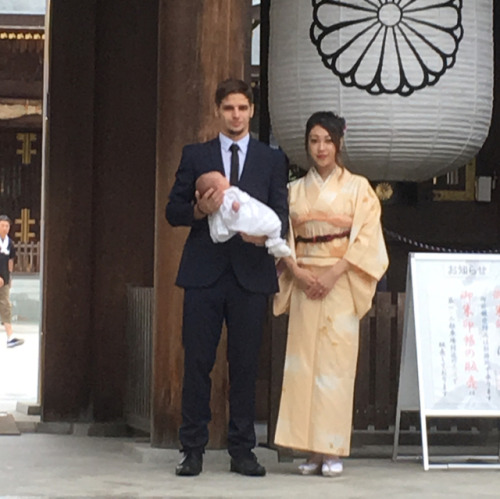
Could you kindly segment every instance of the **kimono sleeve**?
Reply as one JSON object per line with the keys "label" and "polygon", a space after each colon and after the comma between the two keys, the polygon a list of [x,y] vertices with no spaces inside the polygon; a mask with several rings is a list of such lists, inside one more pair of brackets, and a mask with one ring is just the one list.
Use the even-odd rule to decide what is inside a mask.
{"label": "kimono sleeve", "polygon": [[[294,285],[294,279],[290,270],[286,266],[285,268],[278,278],[279,290],[275,295],[273,301],[273,314],[276,316],[289,313],[291,296]],[[288,227],[287,243],[291,250],[291,258],[296,259],[295,244],[292,224],[290,220],[289,221]]]}
{"label": "kimono sleeve", "polygon": [[358,316],[362,317],[370,309],[376,285],[387,269],[388,265],[388,257],[383,235],[380,219],[381,213],[381,207],[378,198],[366,179],[360,177],[361,184],[358,191],[350,238],[349,245],[344,257],[353,267],[347,272]]}

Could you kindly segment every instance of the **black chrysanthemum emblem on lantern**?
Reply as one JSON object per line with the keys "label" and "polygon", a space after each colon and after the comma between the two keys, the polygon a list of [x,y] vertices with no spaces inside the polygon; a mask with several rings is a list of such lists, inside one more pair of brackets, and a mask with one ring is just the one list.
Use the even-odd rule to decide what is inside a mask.
{"label": "black chrysanthemum emblem on lantern", "polygon": [[444,73],[455,64],[456,56],[463,33],[461,14],[463,0],[312,0],[313,14],[310,36],[320,55],[324,65],[340,78],[343,85],[365,90],[371,94],[398,94],[406,97],[416,91],[436,84]]}

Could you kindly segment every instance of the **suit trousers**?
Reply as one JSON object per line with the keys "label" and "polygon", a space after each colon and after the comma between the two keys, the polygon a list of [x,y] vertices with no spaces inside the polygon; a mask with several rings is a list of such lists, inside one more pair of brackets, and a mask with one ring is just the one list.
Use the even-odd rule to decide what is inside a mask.
{"label": "suit trousers", "polygon": [[179,436],[183,451],[198,450],[203,451],[208,441],[208,424],[211,420],[210,401],[211,382],[210,375],[214,365],[223,323],[225,319],[228,334],[227,355],[230,387],[229,394],[230,416],[228,432],[228,452],[235,458],[247,455],[256,445],[254,424],[255,410],[255,387],[263,325],[267,308],[268,298],[267,294],[253,293],[241,287],[232,271],[229,267],[220,278],[210,287],[185,289],[183,319],[184,373],[182,397],[182,422],[179,432]]}

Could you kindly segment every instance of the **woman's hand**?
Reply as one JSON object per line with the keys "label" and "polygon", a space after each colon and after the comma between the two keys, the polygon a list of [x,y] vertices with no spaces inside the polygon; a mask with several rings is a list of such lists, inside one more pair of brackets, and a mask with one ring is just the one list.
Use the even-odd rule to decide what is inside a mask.
{"label": "woman's hand", "polygon": [[325,271],[317,278],[316,282],[306,293],[309,299],[322,299],[327,296],[334,287],[341,275],[349,269],[350,265],[346,260],[341,260]]}
{"label": "woman's hand", "polygon": [[302,268],[297,265],[292,270],[294,278],[297,282],[298,287],[304,291],[309,298],[308,292],[311,288],[315,286],[317,279],[316,277],[310,270]]}
{"label": "woman's hand", "polygon": [[308,298],[313,299],[322,299],[327,296],[334,286],[341,274],[335,271],[335,265],[321,274],[317,279],[316,283],[309,289],[307,294]]}

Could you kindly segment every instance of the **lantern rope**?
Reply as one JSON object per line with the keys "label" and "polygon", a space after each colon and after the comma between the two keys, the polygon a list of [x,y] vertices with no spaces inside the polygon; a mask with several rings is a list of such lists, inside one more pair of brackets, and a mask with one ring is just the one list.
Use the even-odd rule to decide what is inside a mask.
{"label": "lantern rope", "polygon": [[436,252],[455,253],[492,253],[496,254],[500,253],[500,250],[495,249],[489,250],[467,250],[452,248],[447,248],[416,241],[412,239],[392,231],[385,228],[383,230],[386,235],[393,240],[395,240],[411,246]]}

